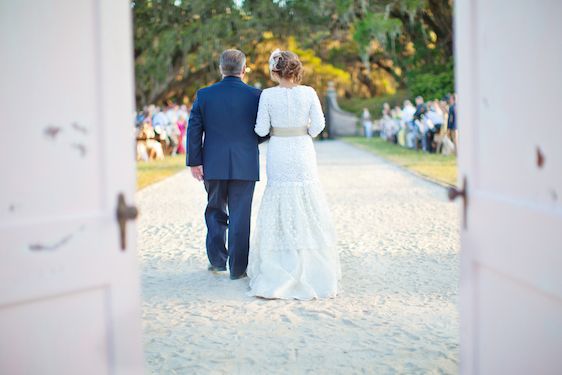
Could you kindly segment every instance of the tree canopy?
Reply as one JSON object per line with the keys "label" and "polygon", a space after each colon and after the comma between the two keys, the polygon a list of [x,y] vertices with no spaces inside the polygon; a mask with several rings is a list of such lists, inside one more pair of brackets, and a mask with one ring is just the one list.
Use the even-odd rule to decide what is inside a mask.
{"label": "tree canopy", "polygon": [[239,48],[248,56],[248,82],[266,87],[271,85],[267,62],[270,52],[276,48],[293,50],[300,56],[305,68],[304,82],[322,92],[329,81],[335,81],[340,95],[366,97],[393,93],[398,89],[408,89],[413,95],[440,96],[453,90],[452,0],[178,0],[133,0],[132,4],[134,19],[134,51],[136,78],[136,97],[138,106],[186,97],[191,98],[197,89],[219,79],[218,58],[225,48]]}

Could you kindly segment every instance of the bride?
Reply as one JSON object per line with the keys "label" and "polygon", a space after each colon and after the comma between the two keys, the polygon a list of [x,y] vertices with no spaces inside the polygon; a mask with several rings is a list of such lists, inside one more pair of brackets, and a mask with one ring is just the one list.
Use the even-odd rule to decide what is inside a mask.
{"label": "bride", "polygon": [[259,210],[256,228],[250,249],[248,271],[250,282],[250,295],[266,298],[293,299],[304,300],[335,297],[340,273],[339,257],[336,248],[334,229],[330,217],[330,213],[321,188],[317,173],[316,158],[312,137],[317,136],[324,128],[325,122],[318,96],[313,88],[299,84],[302,77],[302,65],[297,55],[289,51],[275,50],[269,60],[271,78],[277,82],[278,86],[266,89],[261,93],[255,131],[260,136],[271,135],[267,153],[267,184]]}

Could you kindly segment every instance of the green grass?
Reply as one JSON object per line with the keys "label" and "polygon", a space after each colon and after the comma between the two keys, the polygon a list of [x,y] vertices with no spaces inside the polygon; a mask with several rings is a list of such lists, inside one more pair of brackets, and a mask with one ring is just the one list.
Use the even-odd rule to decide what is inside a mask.
{"label": "green grass", "polygon": [[163,160],[153,160],[146,162],[141,161],[137,162],[137,191],[149,185],[164,179],[185,169],[185,155],[177,155],[175,156],[168,156]]}
{"label": "green grass", "polygon": [[372,119],[377,119],[381,117],[382,108],[384,103],[387,102],[393,107],[397,105],[402,107],[404,99],[408,99],[412,100],[411,95],[405,91],[397,91],[395,94],[391,95],[372,97],[374,98],[357,98],[357,97],[348,99],[342,98],[338,98],[338,103],[343,110],[353,113],[357,115],[361,115],[363,108],[367,107],[371,113]]}
{"label": "green grass", "polygon": [[457,161],[455,156],[445,156],[438,154],[423,153],[422,151],[411,150],[385,141],[379,138],[373,138],[369,140],[363,137],[347,137],[342,139],[349,143],[369,151],[394,163],[411,170],[421,175],[448,185],[456,185],[457,179]]}
{"label": "green grass", "polygon": [[[373,138],[369,140],[363,137],[346,137],[342,139],[347,142],[369,151],[390,161],[431,179],[450,185],[455,185],[457,180],[457,166],[456,157],[424,153],[417,151],[404,148],[387,142],[379,138]],[[162,180],[185,169],[185,155],[178,155],[176,156],[167,156],[165,160],[145,162],[137,162],[137,189],[139,190],[149,185]]]}

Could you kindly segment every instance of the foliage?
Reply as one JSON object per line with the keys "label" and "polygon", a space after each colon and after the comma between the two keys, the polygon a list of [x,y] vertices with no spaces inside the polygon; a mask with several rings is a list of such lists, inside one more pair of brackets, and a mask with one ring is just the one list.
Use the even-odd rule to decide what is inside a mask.
{"label": "foliage", "polygon": [[138,105],[192,97],[197,88],[219,79],[218,56],[225,48],[237,48],[245,51],[248,57],[248,80],[251,84],[259,82],[263,88],[271,84],[266,61],[274,48],[291,48],[301,56],[306,69],[305,82],[322,91],[328,80],[334,80],[340,93],[347,97],[361,96],[366,98],[393,93],[398,89],[409,88],[415,95],[417,90],[430,95],[451,90],[452,74],[452,0],[179,0],[133,0],[136,83],[136,95]]}
{"label": "foliage", "polygon": [[[379,45],[383,45],[387,43],[387,41],[393,41],[400,33],[401,29],[401,25],[400,21],[396,19],[392,19],[381,13],[374,13],[368,12],[363,18],[354,23],[354,27],[353,40],[359,45],[363,61],[367,66],[368,69],[370,66],[369,57],[373,50]],[[373,47],[373,41],[379,42]]]}
{"label": "foliage", "polygon": [[327,87],[329,81],[333,81],[338,86],[345,87],[351,83],[351,75],[343,69],[340,69],[329,63],[325,62],[319,57],[318,57],[313,49],[301,49],[293,37],[289,37],[287,45],[287,49],[295,52],[300,58],[303,64],[305,70],[304,77],[304,83],[316,88],[320,92],[324,92]]}
{"label": "foliage", "polygon": [[368,108],[373,118],[377,118],[381,117],[382,108],[384,103],[388,103],[392,107],[399,105],[402,106],[404,100],[412,98],[412,96],[409,91],[401,90],[391,95],[378,96],[371,98],[365,98],[355,97],[348,99],[342,99],[338,102],[341,108],[345,110],[356,114],[359,116],[364,108]]}
{"label": "foliage", "polygon": [[276,84],[270,79],[269,66],[269,54],[276,48],[292,50],[299,55],[304,67],[303,84],[309,85],[315,88],[317,91],[322,92],[326,89],[328,82],[333,81],[340,87],[345,87],[351,84],[351,77],[349,73],[344,70],[340,69],[318,57],[313,49],[301,48],[293,37],[289,37],[284,40],[278,39],[273,37],[272,33],[265,33],[261,41],[254,46],[253,52],[249,57],[248,67],[249,71],[247,80],[251,84],[259,83],[260,86],[265,88]]}
{"label": "foliage", "polygon": [[433,71],[423,72],[416,72],[416,71],[409,73],[409,88],[414,95],[420,95],[429,100],[442,98],[446,95],[454,92],[454,74],[452,65],[450,64],[444,66],[434,67]]}
{"label": "foliage", "polygon": [[136,90],[137,102],[144,104],[161,101],[168,96],[175,94],[178,89],[193,88],[205,82],[210,82],[217,73],[215,64],[210,63],[218,58],[218,51],[236,43],[240,30],[241,18],[239,12],[232,8],[232,0],[195,1],[150,0],[136,0],[132,2],[134,19]]}

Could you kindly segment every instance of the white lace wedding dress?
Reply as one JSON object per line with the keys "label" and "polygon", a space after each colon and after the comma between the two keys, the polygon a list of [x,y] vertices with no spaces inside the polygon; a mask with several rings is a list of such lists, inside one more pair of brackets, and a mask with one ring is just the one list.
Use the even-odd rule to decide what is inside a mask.
{"label": "white lace wedding dress", "polygon": [[278,136],[272,135],[267,148],[267,184],[262,200],[250,249],[248,271],[250,282],[250,295],[271,298],[307,300],[317,298],[328,298],[336,296],[340,270],[339,257],[336,249],[335,232],[328,207],[318,179],[315,150],[312,139],[323,130],[325,123],[319,99],[314,89],[307,86],[297,86],[293,88],[274,87],[264,90],[261,95],[255,131],[260,136],[266,136],[272,128],[299,128],[308,127],[308,135]]}

